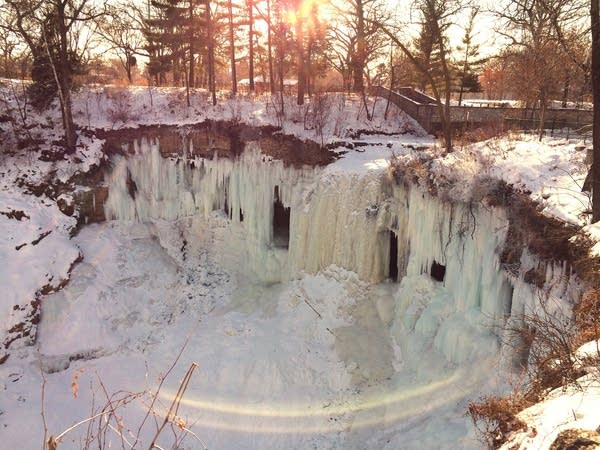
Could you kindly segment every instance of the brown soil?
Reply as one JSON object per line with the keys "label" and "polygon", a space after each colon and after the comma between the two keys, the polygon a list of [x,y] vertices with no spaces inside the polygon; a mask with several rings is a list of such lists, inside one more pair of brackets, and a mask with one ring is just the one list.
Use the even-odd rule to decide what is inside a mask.
{"label": "brown soil", "polygon": [[188,155],[206,158],[212,158],[216,156],[222,158],[236,158],[244,149],[246,143],[257,142],[262,153],[275,159],[282,160],[286,166],[324,166],[334,161],[337,157],[336,153],[313,142],[301,140],[293,136],[281,134],[277,127],[254,127],[230,122],[206,121],[201,123],[183,127],[167,125],[145,126],[108,131],[96,130],[96,136],[106,140],[104,149],[107,154],[119,154],[132,152],[135,141],[141,139],[158,140],[160,144],[160,152],[164,157],[183,156],[184,149],[191,142],[194,150]]}

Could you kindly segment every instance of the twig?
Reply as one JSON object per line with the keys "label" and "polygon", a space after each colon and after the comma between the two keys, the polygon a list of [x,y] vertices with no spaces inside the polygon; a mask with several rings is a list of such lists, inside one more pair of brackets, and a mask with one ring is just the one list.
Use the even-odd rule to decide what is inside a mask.
{"label": "twig", "polygon": [[189,341],[189,336],[184,343],[172,364],[167,371],[164,376],[162,376],[156,392],[153,397],[151,402],[142,421],[139,426],[136,435],[136,439],[132,447],[134,447],[138,443],[140,434],[142,429],[146,422],[152,410],[157,399],[165,379],[167,378],[174,368],[179,360],[185,349]]}
{"label": "twig", "polygon": [[122,431],[119,430],[109,423],[108,422],[108,427],[120,436],[122,441],[127,444],[130,448],[130,449],[134,449],[132,445],[123,434]]}
{"label": "twig", "polygon": [[42,449],[46,449],[48,438],[48,432],[47,423],[45,415],[45,394],[46,378],[42,367],[41,360],[40,363],[40,372],[42,380],[41,393],[41,414],[43,426],[43,433],[44,431]]}
{"label": "twig", "polygon": [[[109,395],[107,390],[102,380],[98,374],[96,374],[98,378],[99,383],[107,399],[107,403],[104,409],[109,408],[110,414],[107,420],[105,416],[105,419],[108,427],[112,427],[110,424],[111,417],[115,417],[118,425],[118,422],[115,409],[113,405],[112,397]],[[123,450],[125,450],[125,444],[126,440],[120,431],[119,434],[121,438],[121,445]],[[105,431],[106,433],[106,428]]]}
{"label": "twig", "polygon": [[99,413],[98,413],[91,417],[84,419],[79,422],[76,423],[70,427],[66,429],[56,437],[50,436],[49,440],[53,439],[57,442],[59,442],[65,435],[79,426],[94,420],[99,417],[103,416],[110,413],[107,411],[103,411]]}
{"label": "twig", "polygon": [[[48,439],[47,443],[53,442],[55,446],[60,442],[63,437],[70,432],[80,426],[89,422],[93,421],[97,418],[112,414],[111,410],[107,411],[105,406],[102,411],[78,422],[73,425],[65,430],[55,437],[51,435]],[[129,393],[116,401],[116,402],[119,407],[127,404],[140,397],[143,393]],[[119,392],[113,395],[121,393]]]}
{"label": "twig", "polygon": [[193,436],[202,446],[204,450],[208,450],[208,448],[206,444],[200,439],[200,437],[191,430],[187,428],[184,426],[180,427],[187,433]]}
{"label": "twig", "polygon": [[304,299],[304,302],[315,312],[319,319],[322,319],[322,315],[309,303],[307,299]]}
{"label": "twig", "polygon": [[[87,446],[93,439],[92,428],[92,422],[89,422],[87,428],[85,442]],[[90,380],[90,390],[92,394],[92,398],[91,413],[90,415],[93,415],[95,410],[95,390],[93,389],[92,380]]]}
{"label": "twig", "polygon": [[163,422],[157,431],[150,444],[147,450],[151,450],[154,448],[158,448],[155,443],[160,434],[166,425],[169,421],[175,407],[175,411],[174,415],[176,415],[181,401],[189,383],[194,371],[198,366],[195,362],[193,362],[184,377],[166,415],[165,416]]}

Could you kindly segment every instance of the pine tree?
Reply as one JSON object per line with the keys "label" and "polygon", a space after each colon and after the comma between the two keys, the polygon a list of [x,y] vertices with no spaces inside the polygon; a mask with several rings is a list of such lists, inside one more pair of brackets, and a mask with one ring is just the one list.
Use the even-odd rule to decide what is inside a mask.
{"label": "pine tree", "polygon": [[477,59],[479,55],[479,46],[473,42],[473,29],[476,17],[479,13],[479,9],[474,7],[471,11],[462,41],[462,45],[457,48],[458,52],[462,52],[462,57],[459,80],[459,98],[458,103],[461,106],[464,92],[481,92],[481,85],[479,84],[478,77],[475,72],[481,69],[486,60],[481,58]]}
{"label": "pine tree", "polygon": [[207,2],[199,0],[152,0],[150,14],[144,21],[145,28],[143,32],[147,41],[146,50],[149,55],[148,72],[158,86],[167,83],[167,74],[171,72],[174,85],[196,86],[196,57],[207,44],[206,23]]}

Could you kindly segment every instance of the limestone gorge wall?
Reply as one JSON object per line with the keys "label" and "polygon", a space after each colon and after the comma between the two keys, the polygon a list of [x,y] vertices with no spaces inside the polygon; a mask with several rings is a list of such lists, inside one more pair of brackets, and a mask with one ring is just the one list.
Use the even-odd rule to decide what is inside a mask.
{"label": "limestone gorge wall", "polygon": [[[333,264],[355,272],[369,282],[398,281],[395,320],[412,330],[432,336],[433,344],[451,361],[462,362],[474,354],[497,352],[499,343],[497,326],[538,307],[541,298],[552,300],[553,305],[571,304],[578,293],[565,265],[543,265],[525,250],[516,273],[503,270],[500,259],[509,226],[504,209],[477,204],[443,202],[414,186],[400,186],[385,171],[357,174],[336,170],[335,165],[324,167],[290,167],[261,153],[258,143],[250,143],[236,158],[196,157],[192,141],[177,156],[163,157],[158,140],[141,139],[134,144],[130,154],[113,156],[114,169],[107,175],[108,195],[104,210],[108,219],[134,220],[195,218],[208,220],[216,217],[226,221],[227,242],[241,252],[245,267],[257,280],[270,283],[293,279],[305,272],[313,273]],[[416,278],[430,275],[440,287],[440,295],[417,306],[412,299]],[[525,282],[525,275],[532,267],[545,273],[545,281],[539,289]]]}

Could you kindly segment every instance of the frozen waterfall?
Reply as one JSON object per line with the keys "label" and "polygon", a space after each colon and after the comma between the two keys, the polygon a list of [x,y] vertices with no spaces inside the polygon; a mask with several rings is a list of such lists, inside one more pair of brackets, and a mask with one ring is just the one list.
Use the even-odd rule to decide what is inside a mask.
{"label": "frozen waterfall", "polygon": [[[109,193],[105,209],[108,218],[125,220],[176,219],[187,217],[208,218],[215,214],[227,219],[232,245],[241,245],[248,265],[259,280],[276,283],[297,278],[302,272],[315,273],[333,264],[357,273],[362,280],[375,283],[389,278],[401,281],[396,294],[394,329],[404,329],[431,338],[435,347],[451,361],[462,362],[477,354],[494,354],[498,348],[498,327],[513,314],[521,315],[535,303],[539,291],[524,284],[522,275],[510,278],[501,267],[499,257],[509,226],[503,210],[475,204],[443,202],[416,188],[397,185],[384,171],[353,174],[331,168],[292,168],[262,155],[259,149],[251,145],[236,159],[162,158],[157,143],[141,140],[135,147],[132,155],[114,157],[114,169],[107,180]],[[416,304],[413,297],[416,280],[424,275],[442,288],[437,295]],[[547,281],[564,279],[561,267],[551,269]],[[551,288],[545,294],[556,294]]]}

